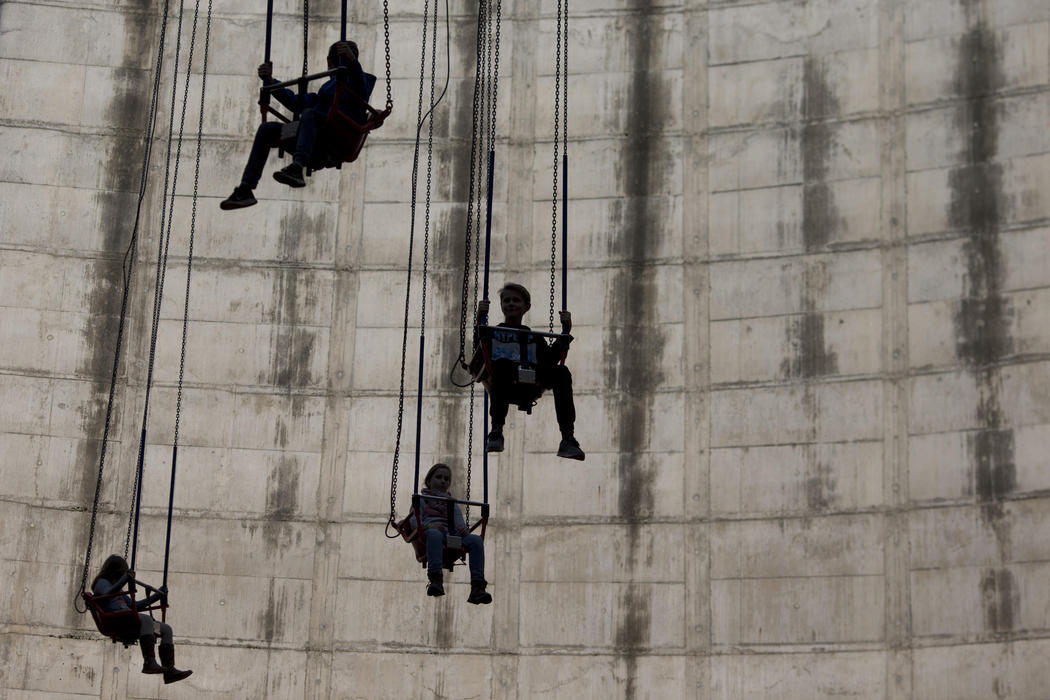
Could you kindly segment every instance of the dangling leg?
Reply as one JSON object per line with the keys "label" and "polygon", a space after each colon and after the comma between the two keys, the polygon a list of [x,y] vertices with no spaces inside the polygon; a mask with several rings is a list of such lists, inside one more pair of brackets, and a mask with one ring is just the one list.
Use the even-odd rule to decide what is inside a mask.
{"label": "dangling leg", "polygon": [[308,107],[302,113],[300,117],[297,138],[297,144],[292,163],[280,170],[274,173],[274,180],[293,187],[304,187],[306,183],[303,176],[303,170],[309,164],[311,155],[313,151],[319,126],[319,121],[327,114]]}
{"label": "dangling leg", "polygon": [[471,576],[471,591],[468,598],[468,602],[474,604],[488,604],[492,602],[492,595],[486,591],[487,581],[485,580],[484,571],[485,560],[484,555],[484,543],[481,537],[475,534],[469,534],[462,537],[462,544],[468,555],[468,566]]}
{"label": "dangling leg", "polygon": [[489,396],[490,408],[491,429],[486,441],[486,452],[502,452],[504,448],[503,428],[509,409],[509,402],[507,396],[507,388],[512,385],[515,368],[514,364],[505,360],[498,360],[492,363],[492,389]]}
{"label": "dangling leg", "polygon": [[576,417],[573,395],[571,373],[565,365],[555,365],[541,370],[540,377],[541,383],[551,388],[554,398],[556,414],[562,437],[557,454],[560,457],[584,461],[585,455],[574,435],[574,425]]}
{"label": "dangling leg", "polygon": [[227,199],[220,203],[220,209],[229,210],[248,207],[258,203],[252,192],[258,184],[271,148],[279,147],[281,134],[281,124],[276,122],[267,122],[260,125],[257,130],[248,161],[242,175],[241,183]]}
{"label": "dangling leg", "polygon": [[158,623],[161,633],[161,643],[159,647],[159,652],[164,675],[164,680],[165,684],[173,683],[181,680],[192,674],[192,670],[180,670],[175,667],[174,648],[172,628],[164,622]]}
{"label": "dangling leg", "polygon": [[444,595],[442,566],[443,560],[443,549],[445,544],[446,534],[435,528],[425,529],[426,541],[428,578],[427,595],[436,597]]}
{"label": "dangling leg", "polygon": [[143,661],[142,673],[147,674],[158,674],[164,671],[163,667],[157,663],[155,652],[154,618],[145,613],[139,613],[140,623],[139,643]]}

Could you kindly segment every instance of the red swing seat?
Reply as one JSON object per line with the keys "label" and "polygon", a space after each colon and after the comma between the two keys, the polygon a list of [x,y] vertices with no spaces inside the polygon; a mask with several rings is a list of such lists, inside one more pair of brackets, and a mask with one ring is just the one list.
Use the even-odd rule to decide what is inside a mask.
{"label": "red swing seat", "polygon": [[119,642],[128,647],[138,642],[141,624],[138,610],[104,611],[100,601],[116,598],[128,593],[122,592],[104,595],[97,595],[84,591],[82,597],[88,609],[99,632],[103,635],[111,638],[114,643]]}
{"label": "red swing seat", "polygon": [[[398,531],[404,540],[412,545],[416,560],[425,569],[428,564],[426,550],[425,537],[414,508],[413,507],[405,518],[395,524]],[[456,565],[466,565],[466,550],[461,547],[451,547],[447,545],[442,550],[442,568],[452,571]],[[483,540],[487,523],[487,516],[484,516],[470,528],[471,532],[480,526],[482,527],[481,536]]]}
{"label": "red swing seat", "polygon": [[[376,109],[341,81],[337,81],[335,97],[324,121],[320,126],[315,145],[308,166],[307,174],[313,171],[328,168],[340,169],[342,164],[356,161],[366,141],[368,134],[382,126],[391,112],[390,106],[383,110]],[[282,125],[281,152],[293,153],[296,149],[299,121],[287,121]],[[355,117],[355,113],[366,115],[363,122]]]}

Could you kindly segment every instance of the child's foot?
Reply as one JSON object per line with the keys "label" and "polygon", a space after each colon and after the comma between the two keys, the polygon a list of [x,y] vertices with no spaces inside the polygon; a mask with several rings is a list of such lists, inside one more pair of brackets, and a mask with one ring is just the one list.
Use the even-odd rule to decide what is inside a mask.
{"label": "child's foot", "polygon": [[585,459],[585,454],[580,447],[578,441],[573,437],[563,437],[559,445],[557,456],[564,458],[582,461]]}
{"label": "child's foot", "polygon": [[221,210],[231,210],[249,207],[255,205],[257,201],[253,194],[252,189],[242,184],[237,186],[229,197],[220,203]]}
{"label": "child's foot", "polygon": [[468,603],[480,605],[483,604],[490,604],[492,601],[492,595],[486,591],[487,582],[483,580],[471,582],[471,591],[467,600]]}
{"label": "child's foot", "polygon": [[435,597],[439,597],[445,595],[445,592],[443,586],[443,576],[439,574],[439,575],[429,575],[429,581],[426,592],[428,596]]}
{"label": "child's foot", "polygon": [[293,162],[281,170],[273,172],[273,176],[276,181],[294,188],[300,188],[306,185],[303,175],[303,169],[300,164]]}
{"label": "child's foot", "polygon": [[486,452],[502,452],[504,449],[504,437],[501,430],[492,430],[487,437],[486,444]]}

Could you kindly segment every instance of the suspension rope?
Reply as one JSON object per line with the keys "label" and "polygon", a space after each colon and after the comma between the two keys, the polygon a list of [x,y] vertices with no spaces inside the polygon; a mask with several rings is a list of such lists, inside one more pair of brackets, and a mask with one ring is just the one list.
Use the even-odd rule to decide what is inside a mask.
{"label": "suspension rope", "polygon": [[165,0],[161,13],[160,30],[151,101],[144,136],[144,150],[135,215],[129,244],[125,252],[122,267],[123,287],[114,358],[100,449],[99,464],[94,495],[84,564],[78,596],[74,600],[74,608],[81,613],[86,612],[86,608],[81,611],[79,603],[81,593],[85,592],[89,573],[107,450],[120,363],[121,351],[126,324],[128,301],[136,254],[142,205],[146,193],[160,91],[160,79],[163,67],[168,13],[170,6],[169,0]]}
{"label": "suspension rope", "polygon": [[[173,74],[167,145],[164,185],[158,242],[157,275],[154,294],[148,364],[138,458],[133,484],[133,503],[129,516],[124,548],[124,556],[127,560],[131,550],[129,562],[131,569],[135,569],[137,549],[137,539],[141,498],[141,480],[144,464],[147,435],[147,426],[155,360],[161,301],[167,265],[167,253],[170,240],[170,218],[168,219],[169,227],[165,227],[165,207],[170,183],[173,193],[177,179],[179,159],[175,158],[174,175],[172,179],[172,142],[174,130],[174,107],[176,103],[178,66],[181,53],[181,37],[185,2],[180,1],[174,60],[175,69]],[[181,149],[181,130],[178,149]],[[186,114],[183,107],[183,121]]]}
{"label": "suspension rope", "polygon": [[[163,294],[169,257],[179,170],[180,165],[194,54],[196,47],[199,20],[200,0],[196,0],[186,62],[186,70],[174,166],[172,172],[166,229],[163,215],[161,233],[163,253],[158,262],[158,270],[154,301],[154,314],[150,342],[150,357],[146,385],[140,448],[136,476],[135,507],[133,515],[134,532],[131,538],[131,552],[130,567],[135,570],[141,509],[142,483],[146,442],[146,427],[149,415],[149,400],[152,387]],[[173,493],[176,464],[173,453],[171,484],[169,495],[168,526],[165,550],[165,584],[167,574],[170,544],[170,526],[173,504]],[[181,378],[184,367],[180,367],[179,399],[181,411]],[[178,51],[176,54],[176,71],[172,87],[177,84]],[[189,282],[191,258],[187,268],[187,286]],[[195,189],[199,178],[199,164],[195,176]],[[169,163],[172,156],[169,145],[168,155]],[[197,158],[199,162],[200,151],[198,146]],[[165,196],[168,188],[165,182]],[[204,99],[202,80],[202,100]],[[166,604],[162,604],[162,610],[166,608]],[[210,32],[210,15],[208,25]]]}
{"label": "suspension rope", "polygon": [[[430,17],[430,1],[424,0],[423,29],[417,114],[417,127],[415,139],[411,186],[409,249],[407,267],[396,435],[391,478],[390,505],[390,517],[386,524],[386,537],[396,538],[396,498],[401,442],[403,428],[408,325],[411,301],[411,284],[416,226],[416,212],[418,201],[418,187],[419,153],[424,123],[429,120],[427,147],[427,184],[425,204],[424,238],[419,363],[417,395],[417,420],[415,460],[416,464],[416,491],[418,491],[418,471],[421,418],[422,387],[425,334],[426,287],[429,256],[429,233],[432,171],[433,131],[433,112],[447,93],[450,77],[450,26],[448,0],[445,0],[446,38],[446,79],[441,93],[435,99],[436,47],[439,3],[435,0],[432,21]],[[430,105],[426,113],[422,112],[426,70],[428,22],[432,22],[431,56]],[[390,534],[392,526],[395,534]]]}
{"label": "suspension rope", "polygon": [[[186,269],[186,281],[182,325],[181,345],[172,451],[171,469],[162,585],[166,586],[168,579],[177,458],[179,432],[182,404],[188,329],[189,305],[193,259],[196,217],[197,213],[203,128],[212,13],[212,0],[208,0],[205,35],[205,40],[201,72],[201,94],[196,145],[196,153]],[[187,64],[187,85],[189,81],[191,63]],[[167,608],[166,601],[162,605],[162,611]],[[195,14],[194,31],[196,27],[196,16]]]}

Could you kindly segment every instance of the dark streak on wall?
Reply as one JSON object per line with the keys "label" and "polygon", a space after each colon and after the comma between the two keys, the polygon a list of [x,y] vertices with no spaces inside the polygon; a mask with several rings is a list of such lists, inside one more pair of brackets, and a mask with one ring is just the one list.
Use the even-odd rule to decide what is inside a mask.
{"label": "dark streak on wall", "polygon": [[[1006,215],[1002,165],[996,162],[999,130],[999,108],[994,92],[1002,83],[1000,50],[993,31],[984,23],[981,0],[962,0],[971,27],[959,42],[954,86],[961,99],[956,112],[957,129],[968,136],[961,164],[949,173],[951,196],[948,215],[951,227],[963,231],[966,274],[961,298],[953,316],[956,355],[975,379],[980,399],[976,411],[980,428],[967,437],[973,462],[974,490],[986,523],[996,533],[1003,561],[1009,558],[1010,524],[1002,500],[1016,489],[1013,429],[1004,427],[1000,402],[1001,380],[997,364],[1013,352],[1013,343],[1009,333],[1010,303],[1002,294],[1003,265],[999,245],[999,228]],[[1007,569],[989,571],[981,582],[986,628],[1000,633],[1012,629],[1019,594]]]}
{"label": "dark streak on wall", "polygon": [[[635,64],[625,104],[618,107],[628,113],[627,132],[620,168],[625,195],[621,221],[610,222],[611,230],[617,231],[610,257],[624,256],[622,268],[615,273],[609,302],[611,319],[605,343],[604,374],[609,396],[606,404],[616,427],[614,440],[618,450],[619,512],[626,524],[629,573],[639,565],[642,525],[652,515],[654,506],[653,477],[650,447],[659,450],[660,445],[650,445],[649,425],[653,417],[654,392],[663,379],[657,365],[664,339],[657,321],[656,270],[645,262],[653,257],[654,238],[659,229],[660,213],[650,205],[661,188],[658,162],[661,152],[661,101],[656,99],[662,75],[651,68],[663,65],[660,43],[652,36],[661,26],[650,1],[634,2],[628,32],[629,52]],[[648,646],[651,621],[651,594],[648,587],[630,581],[621,595],[621,615],[613,641],[626,666],[625,698],[634,698],[638,690],[634,685],[638,652]]]}

